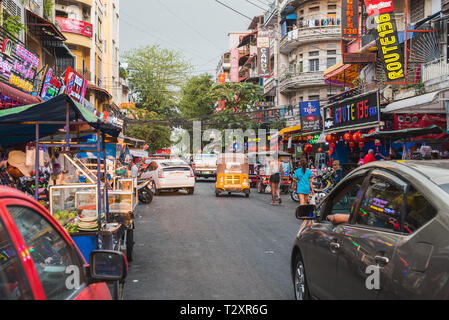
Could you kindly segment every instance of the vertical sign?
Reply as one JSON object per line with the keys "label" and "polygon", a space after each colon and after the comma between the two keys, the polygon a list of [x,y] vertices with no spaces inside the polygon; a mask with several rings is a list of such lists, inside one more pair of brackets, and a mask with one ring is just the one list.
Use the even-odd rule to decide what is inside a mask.
{"label": "vertical sign", "polygon": [[301,116],[301,129],[303,133],[321,131],[321,122],[320,105],[320,101],[310,101],[306,102],[300,102]]}
{"label": "vertical sign", "polygon": [[83,104],[85,96],[88,83],[89,82],[76,72],[69,66],[66,71],[66,75],[64,83],[66,87],[66,94],[72,98],[79,103]]}
{"label": "vertical sign", "polygon": [[342,24],[342,38],[358,38],[358,24],[359,20],[358,11],[358,0],[341,0],[341,5],[342,9],[341,10],[342,14],[341,18]]}
{"label": "vertical sign", "polygon": [[365,0],[368,15],[374,17],[374,24],[379,60],[384,62],[384,69],[388,81],[396,81],[404,78],[404,71],[402,51],[399,46],[399,42],[394,14],[393,0]]}
{"label": "vertical sign", "polygon": [[232,48],[230,52],[231,67],[230,72],[230,81],[233,82],[239,82],[239,52],[238,48]]}
{"label": "vertical sign", "polygon": [[264,78],[272,76],[271,75],[270,53],[270,39],[267,37],[262,37],[257,39],[258,55],[258,74],[260,78]]}

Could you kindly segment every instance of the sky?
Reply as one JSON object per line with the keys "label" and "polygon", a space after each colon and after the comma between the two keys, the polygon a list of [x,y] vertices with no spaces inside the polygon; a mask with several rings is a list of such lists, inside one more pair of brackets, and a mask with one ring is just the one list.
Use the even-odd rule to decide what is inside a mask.
{"label": "sky", "polygon": [[[175,49],[183,52],[185,57],[194,66],[193,74],[209,73],[215,76],[215,70],[223,53],[229,51],[229,44],[227,34],[231,31],[246,31],[251,21],[220,4],[214,0],[121,0],[120,5],[120,49],[121,53],[134,48],[147,45],[159,44],[165,48]],[[257,15],[263,14],[263,10],[254,5],[265,8],[269,7],[263,3],[273,2],[270,0],[219,0],[229,6],[252,18]]]}

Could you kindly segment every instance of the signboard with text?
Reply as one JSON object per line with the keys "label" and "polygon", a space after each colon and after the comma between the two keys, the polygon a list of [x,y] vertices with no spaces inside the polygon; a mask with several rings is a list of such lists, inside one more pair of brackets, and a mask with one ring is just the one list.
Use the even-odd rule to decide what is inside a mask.
{"label": "signboard with text", "polygon": [[53,77],[53,69],[51,68],[47,65],[44,72],[41,85],[37,93],[39,97],[45,101],[47,101],[57,96],[64,91],[65,87],[62,82],[58,80],[54,75]]}
{"label": "signboard with text", "polygon": [[239,49],[237,48],[232,48],[230,52],[230,61],[231,65],[230,72],[230,81],[233,82],[239,82]]}
{"label": "signboard with text", "polygon": [[342,23],[342,38],[358,38],[358,23],[359,19],[358,12],[359,8],[358,7],[358,0],[341,0],[341,9],[342,15],[341,19]]}
{"label": "signboard with text", "polygon": [[10,85],[27,93],[32,93],[34,90],[34,82],[40,60],[38,56],[26,48],[24,44],[17,40],[9,37],[9,35],[2,29],[0,29],[0,46],[1,51],[0,58],[0,80]]}
{"label": "signboard with text", "polygon": [[383,62],[387,81],[398,81],[405,78],[404,67],[402,51],[399,46],[399,42],[394,11],[393,0],[365,0],[366,8],[369,16],[374,17],[374,25],[379,61]]}
{"label": "signboard with text", "polygon": [[257,62],[258,60],[258,76],[261,78],[271,77],[270,49],[270,40],[267,36],[267,38],[258,38],[257,40],[258,56]]}
{"label": "signboard with text", "polygon": [[306,102],[300,102],[301,116],[301,124],[302,132],[306,133],[311,132],[321,131],[321,124],[320,105],[320,101],[310,101]]}
{"label": "signboard with text", "polygon": [[342,102],[338,102],[327,106],[323,108],[323,116],[324,114],[323,125],[324,131],[332,131],[338,129],[356,127],[366,124],[374,123],[380,121],[380,110],[378,102],[379,101],[378,92],[372,93],[348,99]]}
{"label": "signboard with text", "polygon": [[92,24],[83,21],[72,19],[60,17],[56,17],[56,19],[59,23],[61,27],[61,31],[64,32],[77,34],[85,36],[92,38],[93,34],[93,29]]}
{"label": "signboard with text", "polygon": [[76,72],[70,67],[67,67],[66,75],[64,83],[66,87],[66,94],[71,97],[76,101],[83,104],[87,88],[88,81]]}

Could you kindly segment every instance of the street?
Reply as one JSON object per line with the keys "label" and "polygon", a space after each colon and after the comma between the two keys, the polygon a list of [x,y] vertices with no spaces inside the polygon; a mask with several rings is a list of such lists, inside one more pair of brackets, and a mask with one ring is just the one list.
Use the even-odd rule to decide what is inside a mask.
{"label": "street", "polygon": [[125,299],[215,299],[219,300],[226,299],[264,299],[273,300],[294,298],[289,266],[292,244],[299,227],[298,221],[294,216],[295,203],[290,199],[290,195],[283,195],[283,204],[274,207],[270,205],[271,196],[258,194],[256,189],[252,189],[251,197],[247,199],[242,195],[225,195],[216,199],[214,192],[215,183],[199,181],[196,185],[195,195],[190,196],[183,191],[176,193],[163,193],[155,198],[152,204],[138,207],[136,220],[134,260],[130,265],[125,291]]}

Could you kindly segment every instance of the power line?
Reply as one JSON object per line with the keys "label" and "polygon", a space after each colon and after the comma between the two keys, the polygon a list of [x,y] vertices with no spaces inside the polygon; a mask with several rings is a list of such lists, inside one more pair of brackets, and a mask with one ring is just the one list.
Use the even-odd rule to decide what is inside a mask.
{"label": "power line", "polygon": [[216,0],[214,1],[224,6],[240,15],[250,20],[251,22],[253,19],[242,13],[231,7],[226,4],[225,4],[218,0]]}
{"label": "power line", "polygon": [[262,10],[268,10],[264,8],[248,0],[244,0],[247,2],[258,8]]}

